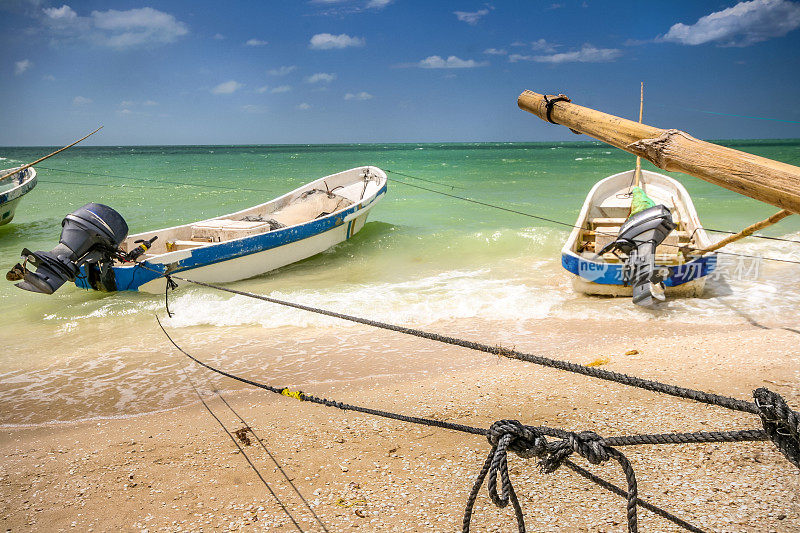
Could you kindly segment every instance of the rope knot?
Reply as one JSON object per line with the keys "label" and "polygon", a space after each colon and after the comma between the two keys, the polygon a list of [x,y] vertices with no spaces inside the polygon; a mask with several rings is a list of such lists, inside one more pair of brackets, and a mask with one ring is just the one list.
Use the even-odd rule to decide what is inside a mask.
{"label": "rope knot", "polygon": [[487,434],[487,439],[493,448],[499,448],[501,442],[505,441],[503,450],[511,451],[523,458],[528,458],[534,456],[540,456],[546,449],[547,442],[541,432],[530,426],[526,426],[515,420],[500,420],[493,423]]}
{"label": "rope knot", "polygon": [[791,463],[800,469],[800,413],[792,410],[782,396],[765,388],[757,388],[753,394],[765,432],[781,452]]}
{"label": "rope knot", "polygon": [[580,432],[571,432],[561,440],[549,445],[546,453],[538,463],[543,473],[551,473],[558,469],[568,457],[575,453],[585,458],[589,463],[597,465],[610,459],[612,455],[609,448],[601,436],[591,431],[584,431]]}
{"label": "rope knot", "polygon": [[[540,430],[530,426],[526,426],[515,420],[499,420],[492,424],[487,433],[487,438],[492,448],[473,486],[469,496],[462,525],[462,532],[469,533],[471,516],[478,493],[488,475],[488,490],[490,498],[496,506],[504,509],[510,502],[514,509],[519,533],[525,533],[524,516],[519,502],[510,480],[507,461],[508,450],[524,458],[541,455],[546,452],[547,442]],[[498,493],[498,473],[500,477],[500,493]]]}

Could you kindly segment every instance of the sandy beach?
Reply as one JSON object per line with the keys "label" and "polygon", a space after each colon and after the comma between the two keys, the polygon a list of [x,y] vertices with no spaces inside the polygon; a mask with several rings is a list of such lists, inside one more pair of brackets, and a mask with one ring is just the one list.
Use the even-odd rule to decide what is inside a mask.
{"label": "sandy beach", "polygon": [[[800,83],[800,0],[727,0],[711,2],[412,2],[397,0],[309,0],[290,2],[0,0],[0,45],[4,62],[0,98],[0,292],[0,533],[348,532],[645,532],[800,533],[800,482],[794,414],[800,413],[800,218]],[[709,401],[704,403],[586,376],[586,366],[642,379],[637,384]],[[637,440],[716,440],[712,443],[632,445]]]}
{"label": "sandy beach", "polygon": [[[490,447],[484,438],[323,407],[240,386],[176,358],[189,374],[211,409],[231,434],[248,426],[235,439],[270,488],[266,487],[234,442],[198,400],[191,405],[133,417],[5,428],[0,432],[2,527],[8,531],[172,531],[283,530],[459,531],[467,495]],[[378,337],[396,350],[393,375],[339,380],[307,386],[301,382],[279,383],[344,402],[481,427],[503,418],[571,430],[593,430],[603,436],[679,431],[759,428],[756,417],[467,350],[360,327],[349,336]],[[586,364],[607,358],[604,368],[749,400],[753,389],[763,385],[783,395],[792,407],[800,405],[798,332],[783,328],[771,329],[744,322],[722,325],[555,319],[526,322],[525,334],[475,327],[467,337],[482,341],[499,337],[517,349]],[[636,470],[641,497],[708,531],[800,531],[800,474],[769,442],[622,448]],[[529,531],[625,531],[624,501],[563,468],[550,475],[539,474],[534,461],[509,456],[512,481],[523,507]],[[484,488],[477,498],[472,531],[514,531],[513,511],[493,507]],[[677,531],[677,527],[645,510],[639,510],[641,531]],[[625,479],[616,463],[594,467],[577,457],[577,463],[622,486]],[[186,347],[205,360],[214,349],[195,347],[187,340]],[[270,383],[269,373],[250,369],[245,376]],[[340,356],[332,366],[364,365]],[[336,343],[336,330],[332,328],[326,343]],[[323,358],[326,345],[314,344]]]}

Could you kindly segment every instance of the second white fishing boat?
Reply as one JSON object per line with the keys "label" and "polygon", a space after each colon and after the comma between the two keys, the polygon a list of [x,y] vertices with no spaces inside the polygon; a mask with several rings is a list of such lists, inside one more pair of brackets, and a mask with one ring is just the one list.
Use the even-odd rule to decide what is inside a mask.
{"label": "second white fishing boat", "polygon": [[655,205],[631,216],[634,176],[635,170],[631,170],[610,176],[598,182],[590,191],[582,208],[577,221],[562,251],[562,266],[574,275],[573,286],[577,291],[589,294],[615,296],[633,296],[635,303],[648,307],[661,299],[663,288],[669,295],[698,296],[703,292],[706,276],[716,268],[716,254],[696,254],[712,244],[701,224],[689,194],[679,182],[667,176],[645,170],[641,170],[640,185]]}

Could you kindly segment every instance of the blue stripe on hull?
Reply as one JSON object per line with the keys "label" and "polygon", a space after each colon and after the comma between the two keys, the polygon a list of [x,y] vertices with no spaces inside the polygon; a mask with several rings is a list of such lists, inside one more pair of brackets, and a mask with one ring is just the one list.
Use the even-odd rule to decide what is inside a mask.
{"label": "blue stripe on hull", "polygon": [[[169,269],[170,274],[190,270],[276,248],[324,233],[342,225],[345,217],[377,201],[387,190],[386,182],[367,205],[356,204],[337,214],[324,217],[305,224],[244,238],[192,249],[189,257],[167,264],[144,261],[144,266],[157,272],[142,268],[139,264],[113,267],[118,292],[125,290],[137,290],[141,286],[162,276]],[[81,276],[74,282],[79,288],[92,289],[86,278],[87,273],[84,265],[81,269]],[[355,221],[348,221],[347,239],[351,236],[350,230]]]}
{"label": "blue stripe on hull", "polygon": [[[597,284],[622,286],[622,264],[615,264],[593,261],[567,253],[562,253],[562,266],[569,272],[586,280]],[[717,256],[712,254],[701,257],[682,265],[670,266],[672,274],[664,283],[668,287],[677,286],[708,275],[715,270],[717,262]]]}

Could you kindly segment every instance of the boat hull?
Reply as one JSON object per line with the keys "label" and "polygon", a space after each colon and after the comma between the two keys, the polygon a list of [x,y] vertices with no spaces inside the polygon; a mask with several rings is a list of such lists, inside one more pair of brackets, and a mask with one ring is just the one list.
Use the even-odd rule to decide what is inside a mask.
{"label": "boat hull", "polygon": [[[129,290],[155,293],[164,291],[166,286],[165,273],[174,274],[196,281],[211,283],[233,282],[257,276],[318,254],[352,237],[364,227],[370,211],[386,193],[387,185],[384,173],[383,182],[379,189],[361,202],[350,206],[338,212],[306,223],[197,248],[168,253],[134,264],[114,266],[112,281],[104,280],[102,290]],[[75,282],[78,287],[86,289],[98,288],[97,284],[91,281],[93,275],[97,280],[97,269],[92,272],[84,266]]]}
{"label": "boat hull", "polygon": [[[573,274],[573,289],[584,294],[620,297],[632,297],[632,287],[624,285],[622,279],[622,265],[589,260],[572,253],[564,252],[562,256],[562,265],[564,269]],[[664,281],[667,294],[672,296],[693,297],[700,296],[704,290],[706,276],[716,269],[717,255],[708,255],[678,266],[672,266],[673,274]]]}
{"label": "boat hull", "polygon": [[[347,223],[343,223],[324,232],[309,236],[296,241],[242,256],[180,271],[178,275],[197,281],[208,283],[221,283],[237,281],[258,276],[288,265],[314,256],[352,237],[364,227],[369,213],[366,209],[361,215]],[[135,290],[151,293],[164,293],[166,282],[165,278],[159,277],[138,286]],[[125,275],[117,269],[116,275],[118,282],[124,283],[133,276]],[[185,282],[175,280],[179,285]]]}
{"label": "boat hull", "polygon": [[0,205],[0,226],[10,223],[14,217],[16,208],[19,203],[21,199],[19,197],[15,199]]}

